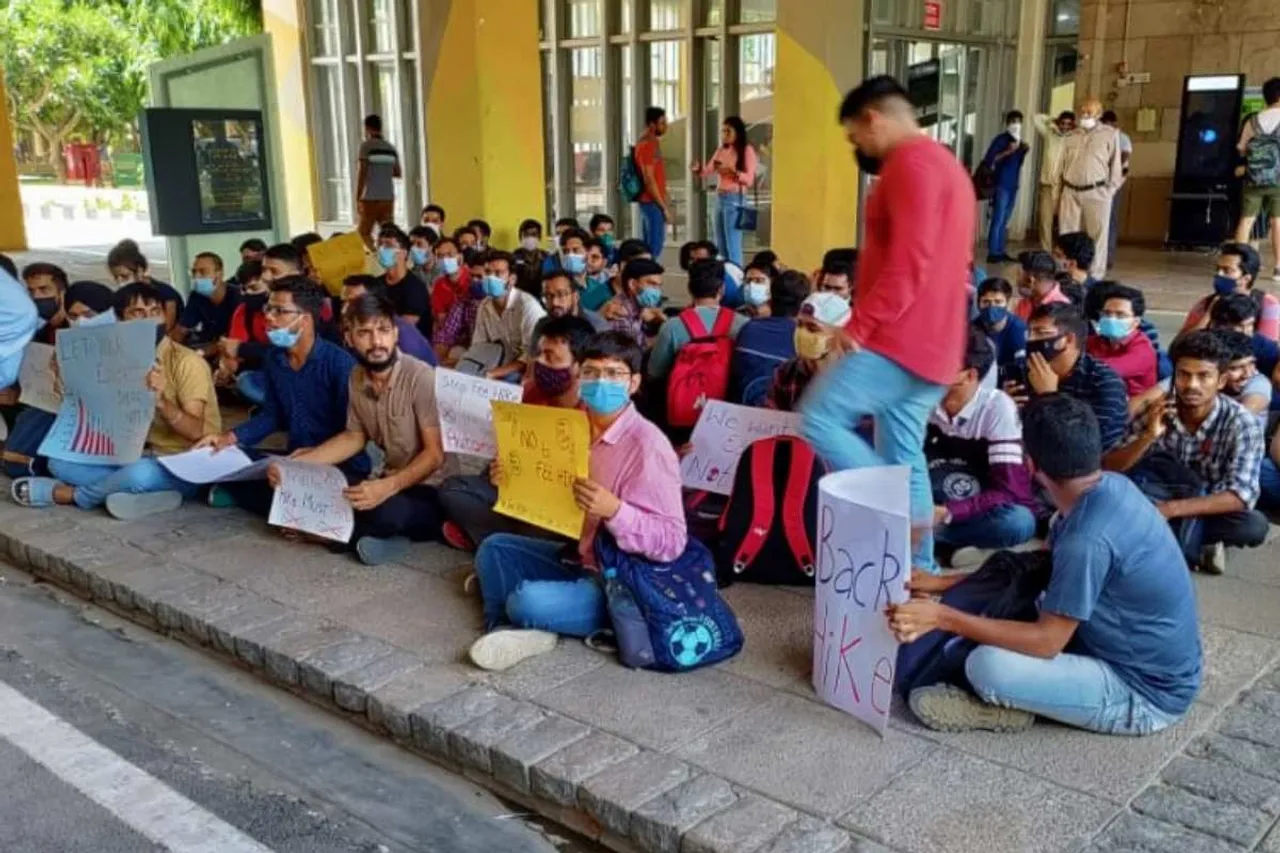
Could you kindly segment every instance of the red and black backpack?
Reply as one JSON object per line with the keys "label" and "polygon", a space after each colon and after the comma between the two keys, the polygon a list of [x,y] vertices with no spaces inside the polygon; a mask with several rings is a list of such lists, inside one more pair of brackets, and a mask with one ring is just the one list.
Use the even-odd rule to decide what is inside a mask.
{"label": "red and black backpack", "polygon": [[717,551],[717,571],[721,587],[739,581],[778,585],[805,585],[813,583],[816,562],[814,544],[816,533],[820,478],[826,473],[825,467],[803,439],[784,435],[759,440],[751,444],[741,456],[728,503],[720,520],[720,533]]}

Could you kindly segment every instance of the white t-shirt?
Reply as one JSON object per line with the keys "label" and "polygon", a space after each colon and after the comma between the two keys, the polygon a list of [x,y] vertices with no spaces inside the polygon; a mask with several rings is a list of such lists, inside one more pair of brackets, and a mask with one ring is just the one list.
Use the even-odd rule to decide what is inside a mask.
{"label": "white t-shirt", "polygon": [[[1265,109],[1256,114],[1256,124],[1263,134],[1270,134],[1276,131],[1280,124],[1280,106],[1273,106]],[[1239,143],[1239,149],[1242,153],[1255,134],[1255,119],[1251,118],[1244,123]]]}

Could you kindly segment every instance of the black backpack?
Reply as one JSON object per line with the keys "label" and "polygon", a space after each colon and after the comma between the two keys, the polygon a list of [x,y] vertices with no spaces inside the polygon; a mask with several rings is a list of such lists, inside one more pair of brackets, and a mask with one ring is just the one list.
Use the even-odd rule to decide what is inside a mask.
{"label": "black backpack", "polygon": [[748,446],[738,465],[729,501],[720,520],[720,535],[717,550],[717,572],[721,586],[727,586],[738,580],[773,585],[813,585],[816,564],[814,545],[816,535],[819,483],[826,470],[807,443],[795,436],[776,436],[759,440]]}

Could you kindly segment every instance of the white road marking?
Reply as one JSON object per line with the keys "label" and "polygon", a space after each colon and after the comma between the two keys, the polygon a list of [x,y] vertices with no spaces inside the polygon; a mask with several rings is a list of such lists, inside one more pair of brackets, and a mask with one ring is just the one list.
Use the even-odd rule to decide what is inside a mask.
{"label": "white road marking", "polygon": [[0,736],[143,836],[175,853],[269,853],[273,852],[111,751],[13,689],[0,682]]}

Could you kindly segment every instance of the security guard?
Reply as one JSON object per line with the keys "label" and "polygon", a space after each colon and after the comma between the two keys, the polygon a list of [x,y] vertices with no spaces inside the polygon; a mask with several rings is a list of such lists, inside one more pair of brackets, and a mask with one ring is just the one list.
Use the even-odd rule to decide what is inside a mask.
{"label": "security guard", "polygon": [[1080,108],[1079,128],[1068,137],[1064,145],[1061,166],[1061,196],[1059,210],[1059,229],[1061,233],[1083,231],[1094,240],[1096,251],[1090,274],[1095,280],[1104,279],[1108,265],[1107,252],[1111,207],[1114,196],[1124,181],[1123,165],[1119,131],[1100,122],[1104,107],[1097,99],[1089,99]]}

